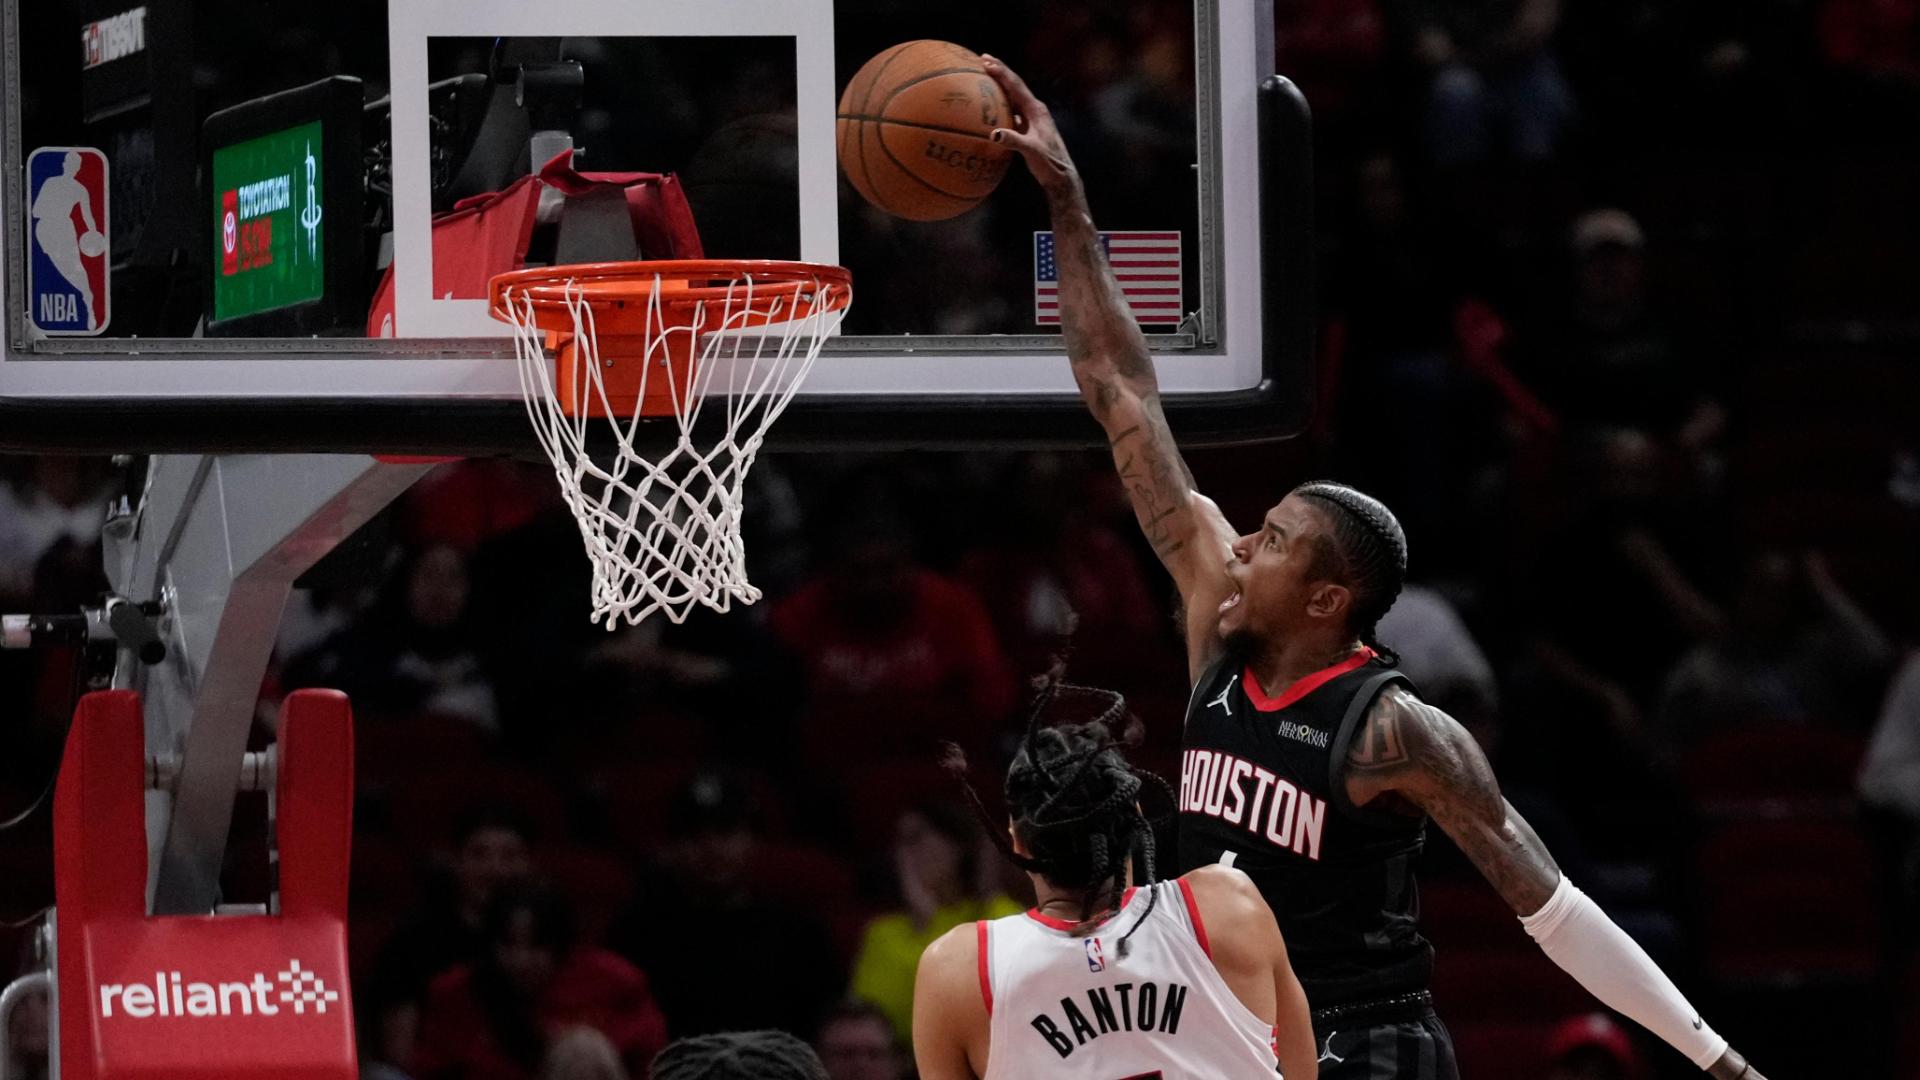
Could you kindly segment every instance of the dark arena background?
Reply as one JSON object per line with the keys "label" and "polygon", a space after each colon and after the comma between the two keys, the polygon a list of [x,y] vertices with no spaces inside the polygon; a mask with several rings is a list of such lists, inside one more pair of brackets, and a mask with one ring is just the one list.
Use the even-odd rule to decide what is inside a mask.
{"label": "dark arena background", "polygon": [[[1920,4],[1913,0],[1280,0],[1273,17],[1274,63],[1312,103],[1317,289],[1311,420],[1291,440],[1189,450],[1195,481],[1243,529],[1297,482],[1332,477],[1379,495],[1405,523],[1411,583],[1379,630],[1429,700],[1462,720],[1562,866],[1769,1077],[1920,1078]],[[348,949],[362,1076],[392,1080],[636,1076],[668,1039],[738,1028],[782,1028],[814,1044],[834,1080],[898,1080],[913,1075],[907,1016],[916,960],[938,929],[1024,909],[1029,887],[987,844],[938,760],[943,740],[961,744],[992,794],[1021,729],[1028,682],[1071,637],[1071,677],[1122,692],[1145,727],[1138,759],[1175,781],[1187,684],[1173,598],[1103,449],[1016,450],[987,441],[966,449],[770,450],[748,482],[744,531],[758,604],[608,632],[585,619],[589,567],[548,465],[529,453],[442,464],[297,580],[259,698],[248,749],[271,744],[284,695],[306,686],[343,689],[354,703],[355,784]],[[1418,864],[1422,920],[1437,953],[1433,993],[1469,1080],[1653,1080],[1702,1075],[1638,1026],[1607,1012],[1547,959],[1444,835],[1432,829]],[[1191,79],[1191,19],[1152,0],[1049,0],[1030,36],[994,45],[1051,103],[1088,180],[1096,220],[1193,229],[1188,137],[1154,108],[1153,81]],[[50,784],[92,657],[72,645],[0,653],[0,975],[36,969],[38,915],[54,902]],[[100,601],[104,508],[136,488],[141,458],[42,453],[0,457],[0,612],[72,612]],[[198,17],[195,48],[251,58],[192,75],[197,116],[366,63],[263,7],[247,18]],[[503,896],[583,997],[618,989],[620,1006],[591,1019],[622,1054],[603,1071],[555,1071],[544,1011],[487,981]],[[939,293],[941,322],[999,333],[1028,310],[966,277],[964,246],[861,290],[867,327]],[[264,903],[276,887],[263,792],[239,793],[219,887],[228,903]],[[1021,247],[1045,217],[1020,163],[974,215],[977,243]],[[0,1080],[49,1077],[45,997],[16,1008]],[[126,276],[115,318],[164,320],[167,301],[150,265]],[[906,34],[842,23],[837,79]],[[485,63],[485,45],[448,38],[431,55],[436,79]],[[65,45],[72,19],[35,0],[23,23]],[[353,36],[368,57],[385,57],[386,14],[374,5]],[[643,125],[587,109],[585,144]],[[366,281],[343,317],[365,322]]]}

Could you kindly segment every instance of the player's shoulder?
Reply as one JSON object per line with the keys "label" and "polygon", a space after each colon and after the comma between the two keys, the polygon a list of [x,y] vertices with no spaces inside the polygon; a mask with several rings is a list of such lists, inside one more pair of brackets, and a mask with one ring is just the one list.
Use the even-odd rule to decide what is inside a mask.
{"label": "player's shoulder", "polygon": [[976,1008],[981,1001],[984,970],[980,964],[979,923],[967,922],[954,927],[933,940],[922,953],[915,979],[916,1012],[925,1007],[937,1015],[962,1015]]}
{"label": "player's shoulder", "polygon": [[971,971],[978,959],[980,927],[977,922],[965,922],[953,927],[930,942],[923,951],[920,963],[923,971],[943,972],[949,969],[956,971]]}
{"label": "player's shoulder", "polygon": [[1224,928],[1229,925],[1249,927],[1272,921],[1273,917],[1266,901],[1251,878],[1244,872],[1228,866],[1215,864],[1198,868],[1183,875],[1181,879],[1209,925]]}

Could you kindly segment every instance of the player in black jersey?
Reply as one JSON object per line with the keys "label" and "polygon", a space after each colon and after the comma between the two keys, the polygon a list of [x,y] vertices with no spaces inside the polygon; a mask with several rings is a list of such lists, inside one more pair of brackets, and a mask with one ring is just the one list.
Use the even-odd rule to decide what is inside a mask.
{"label": "player in black jersey", "polygon": [[1639,947],[1563,875],[1534,832],[1503,798],[1482,751],[1456,721],[1421,701],[1372,632],[1401,590],[1406,563],[1406,541],[1388,508],[1351,487],[1313,483],[1290,491],[1249,535],[1237,535],[1214,503],[1197,492],[1163,415],[1150,354],[1101,251],[1078,175],[1047,110],[1017,76],[989,57],[986,70],[1004,87],[1018,119],[992,136],[1020,152],[1049,199],[1058,260],[1063,334],[1077,384],[1106,435],[1142,529],[1181,592],[1192,690],[1185,729],[1180,798],[1180,868],[1227,861],[1252,876],[1275,913],[1312,1006],[1323,1080],[1450,1080],[1457,1075],[1450,1042],[1427,996],[1432,951],[1418,930],[1410,862],[1431,819],[1470,857],[1546,953],[1602,1001],[1640,1022],[1718,1080],[1765,1079],[1710,1028]]}

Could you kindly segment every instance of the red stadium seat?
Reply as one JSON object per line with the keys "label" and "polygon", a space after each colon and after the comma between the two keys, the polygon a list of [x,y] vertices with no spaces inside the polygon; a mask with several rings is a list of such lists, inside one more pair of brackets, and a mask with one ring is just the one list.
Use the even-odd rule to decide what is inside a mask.
{"label": "red stadium seat", "polygon": [[1865,979],[1879,962],[1882,939],[1872,898],[1874,885],[1867,845],[1849,821],[1824,818],[1754,819],[1723,823],[1704,839],[1696,863],[1708,962],[1715,975],[1730,982],[1791,982],[1809,979]]}
{"label": "red stadium seat", "polygon": [[420,777],[426,764],[431,762],[436,772],[483,760],[487,736],[467,720],[430,713],[390,716],[356,713],[355,736],[356,782],[362,785],[390,785]]}
{"label": "red stadium seat", "polygon": [[[604,795],[614,841],[621,851],[638,860],[653,855],[661,844],[671,838],[669,817],[674,797],[703,766],[699,760],[683,758],[638,762],[624,761],[610,763],[592,773],[588,781]],[[776,837],[785,835],[787,820],[785,805],[778,789],[764,776],[748,773],[734,774],[749,787],[758,826],[764,834]]]}
{"label": "red stadium seat", "polygon": [[1420,922],[1424,932],[1442,954],[1456,948],[1520,951],[1534,948],[1511,909],[1488,884],[1482,881],[1425,880],[1420,883]]}
{"label": "red stadium seat", "polygon": [[805,911],[821,921],[842,956],[850,958],[871,911],[859,902],[853,870],[832,852],[806,846],[766,844],[755,854],[749,882],[756,895]]}
{"label": "red stadium seat", "polygon": [[1470,1003],[1459,1002],[1447,1010],[1458,1019],[1449,1019],[1447,1024],[1454,1043],[1460,1075],[1478,1080],[1539,1080],[1545,1073],[1544,1046],[1553,1025],[1547,1021],[1518,1022],[1474,1019],[1475,1009]]}
{"label": "red stadium seat", "polygon": [[1579,985],[1529,942],[1522,948],[1473,949],[1438,946],[1433,991],[1442,1016],[1472,1017],[1477,1020],[1545,1023],[1592,1007],[1591,999]]}
{"label": "red stadium seat", "polygon": [[1801,726],[1750,727],[1710,734],[1686,754],[1682,767],[1686,789],[1705,804],[1731,804],[1767,800],[1849,800],[1866,743],[1857,735]]}
{"label": "red stadium seat", "polygon": [[[499,764],[473,762],[416,773],[414,779],[398,785],[393,792],[394,822],[398,834],[418,850],[440,850],[450,844],[455,827],[462,816],[481,805],[507,805],[527,815],[536,831],[535,843],[565,834],[565,811],[560,797],[546,781],[525,771]],[[416,769],[429,762],[416,762]]]}
{"label": "red stadium seat", "polygon": [[[966,798],[960,783],[936,761],[919,756],[863,764],[839,777],[855,839],[860,851],[877,852],[891,848],[897,819],[901,813],[925,802],[940,802],[963,806]],[[970,757],[970,773],[977,792],[990,808],[999,805],[1000,781],[994,769]]]}

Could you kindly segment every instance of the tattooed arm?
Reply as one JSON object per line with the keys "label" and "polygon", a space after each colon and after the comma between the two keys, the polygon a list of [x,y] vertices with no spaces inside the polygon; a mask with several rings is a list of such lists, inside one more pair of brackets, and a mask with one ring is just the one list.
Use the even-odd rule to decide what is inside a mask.
{"label": "tattooed arm", "polygon": [[1144,338],[1103,255],[1079,177],[1047,109],[1017,75],[989,56],[985,70],[1000,83],[1017,115],[1014,128],[997,130],[993,137],[1020,152],[1049,199],[1059,271],[1062,332],[1076,382],[1090,410],[1106,432],[1118,471],[1149,544],[1174,578],[1185,607],[1190,672],[1195,678],[1217,653],[1218,606],[1232,590],[1223,570],[1235,535],[1216,505],[1193,489],[1193,481],[1167,425],[1151,358]]}
{"label": "tattooed arm", "polygon": [[1354,805],[1425,814],[1444,830],[1515,912],[1546,954],[1603,1002],[1642,1023],[1719,1080],[1765,1080],[1760,1073],[1712,1031],[1640,948],[1564,877],[1535,832],[1503,797],[1485,755],[1458,722],[1399,687],[1388,687],[1375,702],[1353,739],[1343,765],[1345,794]]}

